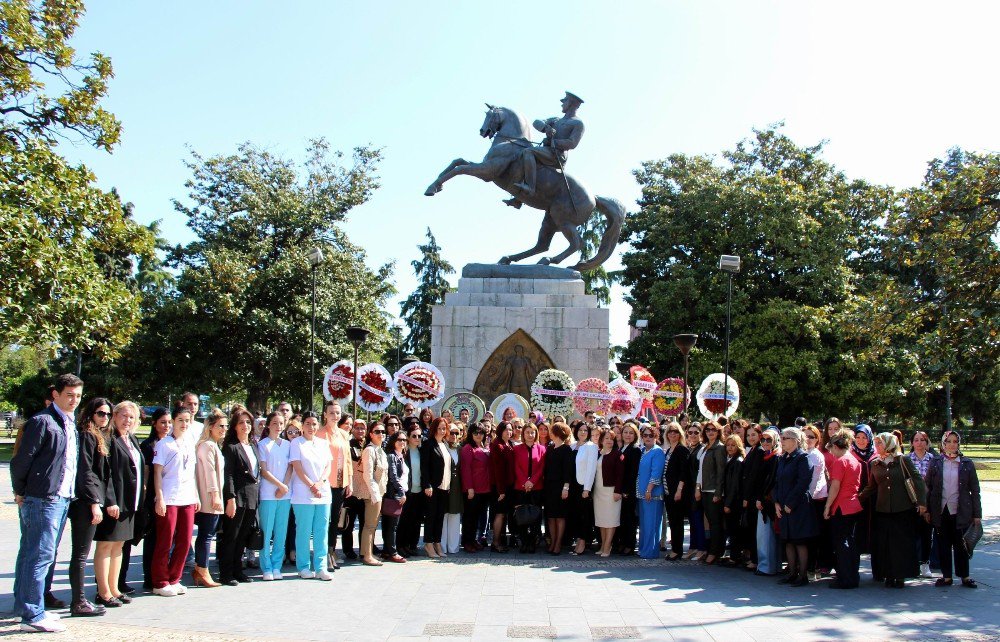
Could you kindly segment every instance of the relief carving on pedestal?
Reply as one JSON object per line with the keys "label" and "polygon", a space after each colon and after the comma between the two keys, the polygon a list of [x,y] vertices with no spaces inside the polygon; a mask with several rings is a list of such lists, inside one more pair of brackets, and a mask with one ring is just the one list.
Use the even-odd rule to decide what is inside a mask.
{"label": "relief carving on pedestal", "polygon": [[530,387],[538,373],[543,370],[556,367],[544,349],[528,334],[522,329],[518,329],[500,344],[487,360],[480,371],[475,384],[474,391],[488,406],[499,395],[510,392],[518,394],[526,399],[530,399]]}

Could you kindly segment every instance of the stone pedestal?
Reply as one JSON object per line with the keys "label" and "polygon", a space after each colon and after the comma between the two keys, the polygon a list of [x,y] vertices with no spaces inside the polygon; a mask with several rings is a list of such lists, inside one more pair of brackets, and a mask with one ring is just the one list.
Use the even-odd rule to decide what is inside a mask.
{"label": "stone pedestal", "polygon": [[597,307],[596,296],[584,295],[584,284],[578,273],[566,269],[537,266],[498,266],[473,264],[465,267],[456,292],[447,294],[445,303],[434,307],[432,317],[432,363],[440,369],[446,378],[447,394],[468,390],[479,395],[489,405],[498,393],[515,392],[529,398],[528,387],[539,371],[551,367],[565,371],[576,381],[591,377],[607,378],[609,358],[609,311]]}

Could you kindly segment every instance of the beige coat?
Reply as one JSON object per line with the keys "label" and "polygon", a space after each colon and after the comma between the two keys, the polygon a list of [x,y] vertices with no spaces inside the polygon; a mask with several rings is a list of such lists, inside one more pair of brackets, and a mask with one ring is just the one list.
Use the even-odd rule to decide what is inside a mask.
{"label": "beige coat", "polygon": [[225,464],[221,450],[213,441],[207,440],[198,445],[196,453],[197,457],[196,466],[196,479],[200,505],[200,512],[211,514],[223,514],[224,510],[213,510],[212,503],[212,492],[216,492],[219,501],[224,509],[223,494],[223,477]]}
{"label": "beige coat", "polygon": [[386,453],[380,448],[369,444],[362,453],[362,467],[367,496],[364,498],[374,503],[379,503],[385,494],[388,477],[388,461]]}
{"label": "beige coat", "polygon": [[[331,487],[353,488],[352,484],[354,471],[350,454],[350,433],[335,427],[329,435],[323,426],[317,431],[317,436],[328,441],[332,458],[330,480]],[[337,467],[338,457],[343,464],[344,479],[341,485],[337,485]]]}

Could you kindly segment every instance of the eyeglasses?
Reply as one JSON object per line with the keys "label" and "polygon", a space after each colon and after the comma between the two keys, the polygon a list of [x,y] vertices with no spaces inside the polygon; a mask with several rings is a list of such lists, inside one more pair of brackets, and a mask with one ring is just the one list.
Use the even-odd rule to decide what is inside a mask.
{"label": "eyeglasses", "polygon": [[290,429],[286,431],[286,434],[291,435],[297,435],[301,434],[301,431],[297,429]]}
{"label": "eyeglasses", "polygon": [[651,438],[654,436],[650,433],[643,433],[642,436],[644,438]]}
{"label": "eyeglasses", "polygon": [[718,432],[718,429],[716,428],[710,427],[706,429],[706,432]]}
{"label": "eyeglasses", "polygon": [[460,436],[462,432],[458,431],[450,431],[450,434],[454,436]]}
{"label": "eyeglasses", "polygon": [[807,440],[816,440],[817,438],[815,435],[809,434],[805,436]]}
{"label": "eyeglasses", "polygon": [[112,413],[104,411],[96,411],[93,416],[96,416],[104,418],[108,418],[112,416]]}
{"label": "eyeglasses", "polygon": [[762,443],[773,443],[773,439],[770,437],[763,437],[761,440]]}
{"label": "eyeglasses", "polygon": [[374,435],[384,435],[386,431],[382,430],[375,430],[371,432]]}
{"label": "eyeglasses", "polygon": [[699,431],[695,430],[690,430],[692,431],[687,431],[686,435],[699,435],[700,433]]}

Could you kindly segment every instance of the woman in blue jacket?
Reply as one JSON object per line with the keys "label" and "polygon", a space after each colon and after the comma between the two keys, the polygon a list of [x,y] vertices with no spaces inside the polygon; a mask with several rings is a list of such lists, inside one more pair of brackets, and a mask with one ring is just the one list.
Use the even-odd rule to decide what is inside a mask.
{"label": "woman in blue jacket", "polygon": [[781,445],[783,453],[777,463],[773,496],[780,540],[784,543],[789,574],[779,582],[801,587],[808,584],[808,547],[810,542],[819,532],[816,515],[811,505],[811,498],[808,491],[812,476],[807,453],[803,448],[805,441],[802,431],[797,428],[785,428],[781,434]]}
{"label": "woman in blue jacket", "polygon": [[645,559],[657,558],[659,553],[659,537],[664,507],[662,499],[662,478],[664,469],[665,457],[663,450],[656,444],[652,426],[647,426],[642,429],[641,436],[644,450],[639,466],[636,494],[639,499],[638,505],[639,513],[639,556]]}

